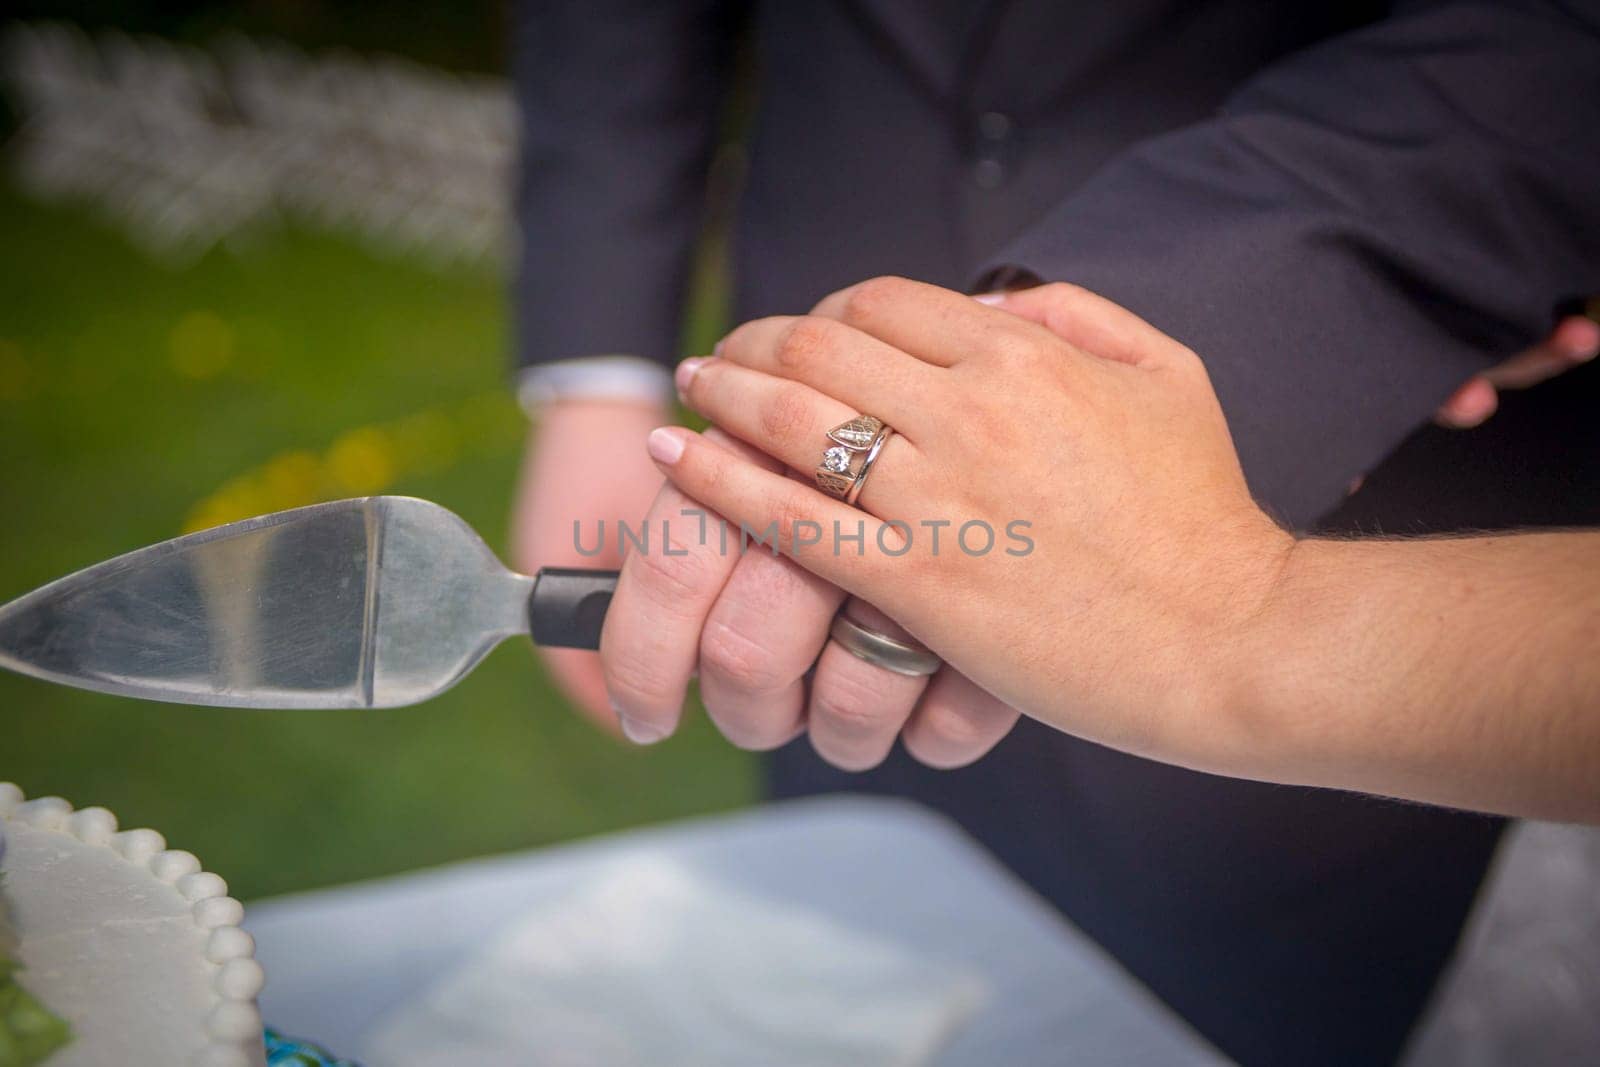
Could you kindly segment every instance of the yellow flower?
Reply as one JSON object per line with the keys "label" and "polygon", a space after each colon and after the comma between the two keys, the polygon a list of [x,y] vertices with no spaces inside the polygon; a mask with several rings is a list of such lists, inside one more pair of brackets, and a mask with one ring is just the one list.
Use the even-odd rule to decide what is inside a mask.
{"label": "yellow flower", "polygon": [[326,469],[333,486],[344,495],[366,495],[380,492],[393,482],[396,474],[392,446],[387,435],[377,427],[361,427],[345,433],[334,442],[326,456]]}

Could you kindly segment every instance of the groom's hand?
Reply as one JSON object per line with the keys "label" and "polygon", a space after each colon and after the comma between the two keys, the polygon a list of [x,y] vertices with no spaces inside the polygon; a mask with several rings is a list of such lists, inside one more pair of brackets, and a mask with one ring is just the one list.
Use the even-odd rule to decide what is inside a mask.
{"label": "groom's hand", "polygon": [[1487,420],[1497,410],[1501,391],[1529,388],[1562,374],[1595,358],[1600,352],[1600,321],[1574,314],[1563,319],[1546,339],[1463,383],[1440,407],[1434,419],[1442,426],[1459,429],[1473,428]]}
{"label": "groom's hand", "polygon": [[[641,544],[629,543],[600,646],[605,683],[623,732],[639,744],[668,737],[679,721],[689,681],[698,672],[700,695],[710,718],[734,745],[755,751],[775,748],[806,732],[819,755],[842,770],[865,770],[884,760],[899,737],[913,757],[938,768],[961,766],[982,756],[1013,727],[1018,714],[948,666],[929,679],[897,674],[857,658],[828,638],[829,625],[846,597],[842,591],[757,542],[740,552],[740,531],[668,484],[654,500]],[[892,636],[907,637],[899,626],[866,603],[853,602],[849,612],[859,623]],[[723,448],[775,472],[779,463],[712,428],[705,436]]]}
{"label": "groom's hand", "polygon": [[[512,553],[515,566],[528,575],[545,566],[615,569],[621,564],[614,536],[605,537],[598,556],[579,552],[579,527],[586,546],[592,542],[599,524],[612,533],[619,520],[637,525],[664,482],[660,474],[643,454],[643,442],[650,429],[671,417],[665,405],[628,400],[574,399],[552,403],[542,410],[528,440],[519,477],[512,519]],[[609,730],[615,729],[602,678],[599,656],[587,650],[536,648],[556,686],[590,718]]]}

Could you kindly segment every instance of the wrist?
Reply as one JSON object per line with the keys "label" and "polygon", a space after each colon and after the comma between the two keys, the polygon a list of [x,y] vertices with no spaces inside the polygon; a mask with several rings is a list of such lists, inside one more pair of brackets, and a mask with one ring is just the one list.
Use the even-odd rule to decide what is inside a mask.
{"label": "wrist", "polygon": [[1277,699],[1285,631],[1303,625],[1304,619],[1294,610],[1295,589],[1308,544],[1273,524],[1269,533],[1243,541],[1227,559],[1216,559],[1205,569],[1210,576],[1205,609],[1197,612],[1187,640],[1174,645],[1165,688],[1166,704],[1161,720],[1166,725],[1153,756],[1198,770],[1237,777],[1260,777],[1285,746],[1284,704]]}
{"label": "wrist", "polygon": [[573,397],[543,404],[529,414],[530,429],[527,439],[531,448],[542,451],[558,451],[564,461],[572,459],[575,451],[600,449],[600,453],[608,453],[624,441],[643,458],[643,438],[651,428],[674,421],[673,412],[666,404],[638,398]]}
{"label": "wrist", "polygon": [[576,471],[587,478],[605,481],[619,472],[649,473],[653,481],[660,482],[659,474],[645,452],[644,440],[652,428],[675,421],[673,412],[664,404],[621,398],[572,398],[543,405],[531,419],[525,447],[524,470],[531,476],[555,484],[571,481]]}
{"label": "wrist", "polygon": [[1333,633],[1343,612],[1342,600],[1353,588],[1351,580],[1339,577],[1341,542],[1309,538],[1292,539],[1266,596],[1240,624],[1216,705],[1232,744],[1230,774],[1283,781],[1303,780],[1305,770],[1321,748],[1315,736],[1327,730],[1329,680],[1340,671]]}
{"label": "wrist", "polygon": [[672,409],[666,401],[645,397],[619,397],[586,396],[556,399],[539,403],[527,412],[535,423],[559,419],[592,415],[601,416],[629,417],[646,413],[664,419],[669,417]]}

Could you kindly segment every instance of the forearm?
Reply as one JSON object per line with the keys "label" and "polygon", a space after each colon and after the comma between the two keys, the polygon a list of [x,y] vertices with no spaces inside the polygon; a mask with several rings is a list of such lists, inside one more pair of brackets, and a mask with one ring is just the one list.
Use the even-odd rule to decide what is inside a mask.
{"label": "forearm", "polygon": [[669,367],[678,356],[679,335],[693,252],[704,212],[706,172],[713,152],[718,117],[729,87],[732,47],[743,0],[700,0],[669,5],[632,0],[540,2],[528,0],[519,7],[515,71],[520,127],[516,197],[521,249],[515,285],[519,363],[536,364],[600,354],[629,354]]}
{"label": "forearm", "polygon": [[1556,819],[1600,820],[1600,533],[1575,532],[1395,541],[1303,540],[1295,549],[1278,590],[1244,640],[1246,692],[1237,696],[1242,723],[1259,743],[1251,776],[1382,794],[1447,805]]}

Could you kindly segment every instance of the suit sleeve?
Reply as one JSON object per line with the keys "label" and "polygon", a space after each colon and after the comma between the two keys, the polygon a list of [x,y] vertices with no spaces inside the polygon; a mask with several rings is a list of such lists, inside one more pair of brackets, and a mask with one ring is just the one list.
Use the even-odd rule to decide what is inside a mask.
{"label": "suit sleeve", "polygon": [[1557,300],[1600,287],[1600,4],[1454,3],[1415,5],[1381,23],[1301,52],[1244,84],[1213,121],[1144,143],[1112,163],[994,260],[991,280],[1010,268],[1083,285],[1137,312],[1199,353],[1207,363],[1253,490],[1262,503],[1294,525],[1305,525],[1339,501],[1349,480],[1373,466],[1466,377],[1548,331]]}
{"label": "suit sleeve", "polygon": [[667,4],[642,0],[524,0],[517,15],[514,65],[522,137],[516,195],[520,248],[515,287],[518,362],[525,366],[591,355],[630,354],[670,366],[676,357],[691,259],[702,221],[706,174],[725,97],[739,12],[733,0],[687,0]]}

